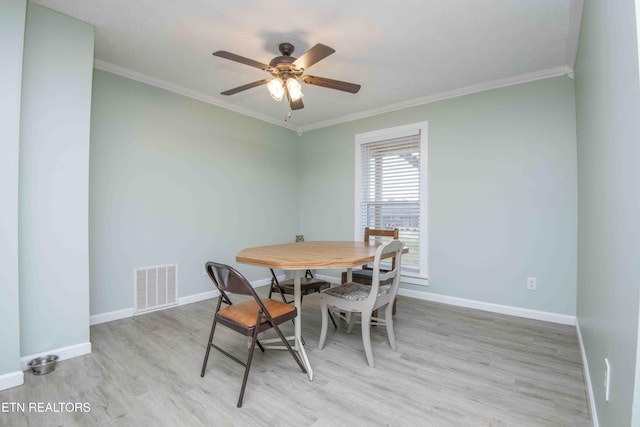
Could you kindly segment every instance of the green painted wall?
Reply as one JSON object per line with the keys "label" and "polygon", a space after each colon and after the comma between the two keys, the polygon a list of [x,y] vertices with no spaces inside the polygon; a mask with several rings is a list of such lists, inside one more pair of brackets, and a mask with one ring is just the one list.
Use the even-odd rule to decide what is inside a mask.
{"label": "green painted wall", "polygon": [[[297,134],[289,130],[150,86],[97,70],[94,76],[91,140],[90,196],[91,315],[133,308],[133,272],[134,268],[178,263],[180,297],[212,291],[212,284],[203,274],[204,262],[214,260],[235,265],[235,254],[242,248],[259,245],[293,241],[297,232],[298,196]],[[268,276],[266,269],[240,265],[239,269],[251,280],[262,279]]]}
{"label": "green painted wall", "polygon": [[[25,26],[26,0],[0,0],[0,94],[0,124],[2,143],[0,143],[0,202],[2,209],[0,220],[0,342],[0,378],[4,375],[20,371],[19,305],[18,226],[18,162],[23,45]],[[4,385],[0,380],[0,390]]]}
{"label": "green painted wall", "polygon": [[[632,405],[634,396],[640,288],[640,136],[640,96],[638,70],[637,24],[633,0],[619,1],[585,1],[576,69],[576,100],[577,120],[579,203],[577,316],[584,344],[600,427],[640,425],[640,418],[632,419]],[[611,362],[611,393],[609,402],[604,401],[604,357]]]}
{"label": "green painted wall", "polygon": [[89,249],[88,238],[89,138],[94,35],[92,26],[29,2],[27,14],[22,83],[19,174],[19,217],[20,331],[22,357],[55,349],[89,343]]}
{"label": "green painted wall", "polygon": [[[422,121],[429,121],[429,223],[429,287],[403,286],[433,293],[491,303],[568,315],[575,315],[576,272],[577,189],[574,82],[566,77],[557,77],[415,107],[304,133],[301,137],[300,163],[305,169],[300,175],[300,231],[311,239],[353,239],[355,134]],[[534,292],[526,290],[526,276],[537,277],[538,290]]]}
{"label": "green painted wall", "polygon": [[[25,1],[0,0],[0,87],[12,96],[0,99],[0,120],[7,143],[0,148],[0,201],[16,214],[3,215],[0,230],[10,237],[0,243],[3,266],[0,272],[0,376],[17,370],[17,357],[89,341],[89,278],[91,283],[90,314],[100,314],[133,307],[133,268],[178,262],[181,297],[212,290],[201,264],[212,259],[234,264],[234,254],[243,247],[289,241],[302,232],[308,240],[353,238],[354,134],[421,121],[429,122],[429,287],[402,286],[443,295],[579,317],[600,425],[640,425],[631,408],[640,405],[636,376],[640,286],[639,210],[640,106],[636,17],[633,1],[585,2],[575,84],[568,78],[560,77],[466,96],[307,132],[303,135],[184,97],[100,71],[94,71],[92,91],[93,29],[88,25],[29,3],[22,65]],[[612,362],[611,401],[604,402],[602,381],[604,356]],[[250,280],[265,278],[264,269],[239,265]],[[526,291],[526,276],[538,277],[538,292]],[[16,124],[22,100],[20,135]],[[91,117],[91,149],[89,154],[89,113]],[[21,152],[17,170],[18,133]],[[22,98],[19,93],[22,66]]]}

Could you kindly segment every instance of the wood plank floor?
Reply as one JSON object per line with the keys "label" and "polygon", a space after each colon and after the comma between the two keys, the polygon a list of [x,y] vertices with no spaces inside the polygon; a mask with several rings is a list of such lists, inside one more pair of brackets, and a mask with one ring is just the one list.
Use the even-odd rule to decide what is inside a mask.
{"label": "wood plank floor", "polygon": [[[389,349],[384,328],[374,328],[372,339],[376,368],[367,367],[359,327],[349,336],[343,322],[338,331],[330,329],[324,351],[318,351],[320,316],[317,294],[304,298],[303,333],[315,376],[311,383],[286,352],[271,350],[255,354],[242,409],[235,408],[244,368],[213,350],[205,378],[199,376],[215,300],[210,300],[91,327],[92,354],[60,362],[52,374],[37,377],[26,371],[24,386],[0,392],[0,402],[25,403],[26,412],[0,413],[0,426],[409,426],[590,426],[590,422],[581,360],[575,328],[400,297],[395,322],[398,351]],[[28,413],[28,403],[87,402],[91,411],[70,413]],[[223,327],[217,328],[216,341],[237,354],[246,355],[246,340]],[[285,334],[293,334],[293,327],[288,323]]]}

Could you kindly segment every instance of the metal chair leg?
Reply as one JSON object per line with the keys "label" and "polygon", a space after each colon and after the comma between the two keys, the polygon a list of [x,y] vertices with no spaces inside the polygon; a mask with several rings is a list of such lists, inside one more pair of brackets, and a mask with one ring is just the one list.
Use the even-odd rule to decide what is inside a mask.
{"label": "metal chair leg", "polygon": [[287,349],[297,363],[301,369],[303,373],[307,372],[305,367],[302,362],[289,343],[286,338],[277,326],[278,325],[272,325],[274,330],[275,330],[278,335],[283,343],[284,343]]}
{"label": "metal chair leg", "polygon": [[328,307],[327,311],[328,310],[329,317],[332,322],[334,326],[334,329],[337,330],[338,328],[335,320],[332,314],[330,309]]}
{"label": "metal chair leg", "polygon": [[212,345],[213,336],[215,331],[216,323],[215,316],[214,319],[211,330],[209,340],[206,351],[202,367],[201,373],[201,377],[204,377],[206,368],[208,361],[208,359]]}
{"label": "metal chair leg", "polygon": [[242,384],[238,402],[236,407],[240,408],[242,405],[243,398],[250,369],[254,351],[257,340],[258,328],[256,327],[253,334],[252,339],[251,346],[249,350],[249,354],[247,360],[245,364],[245,371]]}
{"label": "metal chair leg", "polygon": [[[216,320],[215,314],[213,320],[206,352],[201,372],[201,377],[204,377],[207,363],[208,363],[208,359],[210,352],[210,350],[213,345],[212,343],[216,325],[217,321]],[[223,301],[228,304],[230,304],[230,300],[229,302],[227,298],[226,302],[223,297],[219,297],[217,303],[215,311],[216,315],[220,309],[221,305]]]}

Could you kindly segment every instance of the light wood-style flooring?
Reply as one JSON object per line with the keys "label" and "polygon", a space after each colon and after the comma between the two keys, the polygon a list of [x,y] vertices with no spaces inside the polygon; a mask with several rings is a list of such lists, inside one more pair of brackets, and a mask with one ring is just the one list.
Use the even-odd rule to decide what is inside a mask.
{"label": "light wood-style flooring", "polygon": [[[302,329],[315,377],[312,383],[299,369],[288,353],[276,350],[256,351],[242,409],[235,407],[244,368],[213,349],[205,378],[199,377],[215,299],[90,327],[93,354],[59,362],[55,372],[39,377],[25,371],[25,385],[0,392],[0,402],[89,402],[89,413],[0,413],[0,426],[379,426],[591,426],[576,328],[400,297],[394,323],[398,348],[395,352],[389,348],[384,327],[373,328],[372,339],[376,368],[367,367],[358,326],[349,336],[343,321],[338,331],[329,330],[326,347],[321,352],[317,349],[321,317],[316,294],[304,298]],[[243,337],[219,325],[215,341],[245,359],[247,343]],[[292,336],[293,326],[287,323],[285,333]]]}

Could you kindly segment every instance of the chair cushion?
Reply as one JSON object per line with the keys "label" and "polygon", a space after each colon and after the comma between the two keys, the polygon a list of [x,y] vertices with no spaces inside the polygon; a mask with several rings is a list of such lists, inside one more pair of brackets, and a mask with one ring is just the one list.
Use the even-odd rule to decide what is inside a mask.
{"label": "chair cushion", "polygon": [[[362,269],[364,270],[352,270],[352,281],[362,283],[368,285],[372,283],[373,270]],[[381,285],[391,284],[394,280],[391,278],[385,281],[381,281]],[[342,281],[346,283],[347,272],[342,272]],[[387,272],[388,270],[383,269],[382,272]]]}
{"label": "chair cushion", "polygon": [[[353,282],[349,282],[326,290],[324,293],[328,295],[353,301],[364,301],[370,296],[371,286]],[[378,290],[378,297],[385,296],[389,291],[392,285],[381,285]]]}
{"label": "chair cushion", "polygon": [[[218,311],[217,316],[226,324],[231,323],[244,328],[251,328],[255,326],[259,309],[258,303],[254,300],[248,300],[225,307]],[[283,316],[290,316],[295,314],[296,307],[271,299],[260,299],[273,318],[277,319]],[[261,323],[265,323],[267,318],[263,315]]]}
{"label": "chair cushion", "polygon": [[[301,278],[301,294],[306,295],[324,290],[330,288],[330,283],[326,281],[319,279],[314,278],[310,279],[305,278]],[[294,279],[287,279],[279,282],[283,292],[290,295],[294,295]]]}
{"label": "chair cushion", "polygon": [[363,269],[359,270],[353,270],[352,273],[352,277],[354,278],[359,277],[366,278],[370,280],[372,279],[373,274],[373,270],[366,270]]}

